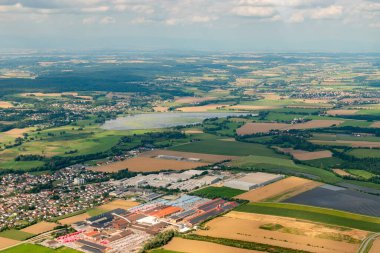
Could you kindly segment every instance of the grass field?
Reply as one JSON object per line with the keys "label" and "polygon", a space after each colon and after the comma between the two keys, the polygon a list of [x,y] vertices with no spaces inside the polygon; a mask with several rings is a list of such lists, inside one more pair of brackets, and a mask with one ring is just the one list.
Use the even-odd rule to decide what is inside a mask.
{"label": "grass field", "polygon": [[208,198],[224,198],[222,197],[231,198],[241,194],[245,193],[247,191],[235,189],[227,187],[215,187],[211,186],[206,188],[204,188],[193,192],[190,194]]}
{"label": "grass field", "polygon": [[355,176],[357,176],[363,178],[367,180],[372,178],[372,177],[376,176],[376,175],[370,172],[362,170],[350,169],[346,170],[351,174]]}
{"label": "grass field", "polygon": [[372,217],[329,209],[294,204],[274,203],[251,203],[237,207],[235,210],[242,212],[266,214],[270,215],[290,217],[294,218],[307,220],[341,226],[376,232],[380,232],[380,218]]}
{"label": "grass field", "polygon": [[188,152],[213,154],[220,155],[240,156],[253,155],[261,156],[280,157],[284,157],[276,153],[272,150],[263,145],[259,144],[246,143],[242,142],[230,142],[226,143],[225,141],[217,140],[206,140],[204,141],[194,142],[169,148],[171,150]]}
{"label": "grass field", "polygon": [[2,253],[26,253],[24,252],[33,253],[79,253],[81,252],[70,248],[64,247],[59,248],[54,250],[49,248],[38,245],[32,244],[23,244],[6,250],[0,251]]}
{"label": "grass field", "polygon": [[364,158],[368,157],[375,158],[380,158],[380,149],[353,149],[346,153],[353,156],[354,156],[358,158]]}
{"label": "grass field", "polygon": [[32,237],[34,236],[34,234],[25,232],[18,230],[13,229],[9,230],[6,230],[2,232],[0,232],[0,237],[3,237],[11,239],[16,240],[22,241]]}

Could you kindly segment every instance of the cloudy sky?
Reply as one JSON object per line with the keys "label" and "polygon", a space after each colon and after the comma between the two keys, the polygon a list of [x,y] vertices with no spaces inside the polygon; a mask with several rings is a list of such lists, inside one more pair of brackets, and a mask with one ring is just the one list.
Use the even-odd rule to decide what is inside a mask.
{"label": "cloudy sky", "polygon": [[0,0],[0,49],[13,48],[101,49],[174,49],[260,51],[343,51],[380,51],[380,0]]}

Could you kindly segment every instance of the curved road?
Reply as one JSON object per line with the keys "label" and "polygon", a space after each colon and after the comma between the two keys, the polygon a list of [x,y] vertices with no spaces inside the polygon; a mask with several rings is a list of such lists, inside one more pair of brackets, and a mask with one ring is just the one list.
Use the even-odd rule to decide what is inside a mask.
{"label": "curved road", "polygon": [[357,253],[365,253],[370,251],[371,243],[372,242],[378,237],[380,236],[380,233],[376,233],[369,236],[363,240],[359,248]]}

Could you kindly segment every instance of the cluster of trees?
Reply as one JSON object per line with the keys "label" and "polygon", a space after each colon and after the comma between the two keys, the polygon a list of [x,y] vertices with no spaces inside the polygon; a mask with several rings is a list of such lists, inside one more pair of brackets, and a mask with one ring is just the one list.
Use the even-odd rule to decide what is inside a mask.
{"label": "cluster of trees", "polygon": [[143,248],[142,253],[145,253],[152,249],[160,247],[165,245],[170,242],[170,241],[177,233],[173,230],[169,230],[158,234],[157,236],[150,240],[145,244]]}

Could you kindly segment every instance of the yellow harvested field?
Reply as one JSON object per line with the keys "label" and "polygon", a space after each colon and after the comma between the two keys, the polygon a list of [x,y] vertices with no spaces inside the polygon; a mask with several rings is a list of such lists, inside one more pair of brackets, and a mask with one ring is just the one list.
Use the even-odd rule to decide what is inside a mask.
{"label": "yellow harvested field", "polygon": [[132,207],[136,206],[140,204],[139,202],[125,200],[121,199],[116,199],[118,200],[113,200],[112,202],[99,206],[100,209],[106,210],[108,211],[113,210],[119,208],[127,210],[128,209]]}
{"label": "yellow harvested field", "polygon": [[207,242],[201,241],[191,240],[175,237],[166,245],[163,248],[167,250],[176,251],[186,253],[263,253],[258,251],[238,248]]}
{"label": "yellow harvested field", "polygon": [[59,220],[58,222],[61,224],[65,225],[69,225],[73,224],[77,222],[79,222],[91,217],[89,214],[85,213],[81,214],[67,218]]}
{"label": "yellow harvested field", "polygon": [[353,110],[345,109],[347,110],[341,109],[343,110],[328,110],[326,113],[329,115],[335,116],[340,115],[354,115],[359,111],[357,110]]}
{"label": "yellow harvested field", "polygon": [[247,192],[237,196],[235,198],[239,199],[243,199],[247,200],[251,202],[256,202],[263,201],[269,199],[276,199],[276,201],[281,201],[317,187],[323,184],[321,183],[310,180],[296,177],[292,176],[273,183]]}
{"label": "yellow harvested field", "polygon": [[370,253],[379,253],[380,251],[380,238],[377,238],[373,243],[373,244],[369,252]]}
{"label": "yellow harvested field", "polygon": [[40,222],[31,226],[25,228],[21,230],[21,231],[33,234],[39,234],[53,230],[57,225],[56,223],[41,221],[43,222]]}
{"label": "yellow harvested field", "polygon": [[257,95],[263,96],[265,99],[270,100],[279,100],[283,98],[284,98],[284,97],[274,93],[260,93]]}
{"label": "yellow harvested field", "polygon": [[[349,230],[343,231],[339,228],[305,221],[300,221],[296,219],[283,217],[250,213],[244,213],[233,211],[206,223],[208,230],[199,230],[195,233],[200,235],[254,242],[301,250],[310,252],[323,253],[339,252],[340,253],[354,253],[359,247],[359,242],[367,236],[368,232],[359,230]],[[268,224],[280,224],[282,228],[275,230],[267,230],[259,227]],[[348,237],[358,240],[357,243],[351,243],[341,240],[335,238],[342,238],[342,235]]]}
{"label": "yellow harvested field", "polygon": [[174,101],[175,103],[188,104],[194,104],[198,103],[215,99],[215,97],[180,97]]}
{"label": "yellow harvested field", "polygon": [[234,105],[229,107],[228,108],[228,109],[239,110],[268,110],[280,108],[279,106],[265,106],[249,105]]}
{"label": "yellow harvested field", "polygon": [[17,138],[18,137],[23,137],[23,134],[28,132],[33,128],[21,128],[23,129],[18,128],[14,128],[14,129],[9,130],[3,133],[3,134]]}
{"label": "yellow harvested field", "polygon": [[339,140],[335,141],[321,140],[309,140],[313,143],[319,144],[334,145],[338,145],[356,147],[377,148],[380,148],[380,142],[359,141],[351,141]]}
{"label": "yellow harvested field", "polygon": [[230,106],[226,104],[207,104],[209,105],[197,106],[181,107],[176,109],[177,111],[188,112],[206,112],[208,111],[221,109]]}
{"label": "yellow harvested field", "polygon": [[198,129],[188,129],[190,130],[185,130],[184,133],[187,134],[200,134],[204,133],[202,130]]}
{"label": "yellow harvested field", "polygon": [[[197,158],[204,162],[214,163],[219,162],[226,160],[232,160],[237,158],[238,157],[234,156],[217,155],[198,153],[184,152],[167,150],[161,149],[156,149],[158,150],[154,150],[146,152],[140,154],[140,157],[147,157],[152,158],[156,157],[160,155],[174,156],[186,158]],[[163,159],[158,159],[161,160],[165,160]]]}
{"label": "yellow harvested field", "polygon": [[0,108],[7,109],[7,108],[11,108],[14,106],[10,103],[5,101],[0,101]]}
{"label": "yellow harvested field", "polygon": [[15,240],[2,237],[0,237],[0,250],[5,249],[9,247],[15,246],[16,245],[20,243],[20,241]]}
{"label": "yellow harvested field", "polygon": [[326,158],[332,157],[332,152],[328,150],[311,152],[306,151],[302,150],[295,150],[291,148],[278,148],[278,150],[283,151],[281,152],[287,153],[293,156],[295,159],[303,161],[310,160]]}
{"label": "yellow harvested field", "polygon": [[380,128],[380,121],[377,121],[372,124],[371,125],[370,127],[379,128]]}
{"label": "yellow harvested field", "polygon": [[333,172],[337,174],[337,175],[344,176],[353,176],[351,174],[341,169],[333,169]]}
{"label": "yellow harvested field", "polygon": [[162,159],[145,157],[137,157],[129,159],[123,161],[115,162],[90,168],[91,171],[107,172],[111,173],[126,169],[130,171],[139,172],[146,172],[166,170],[182,170],[193,169],[199,167],[208,165],[209,163],[182,161]]}
{"label": "yellow harvested field", "polygon": [[170,107],[160,106],[157,106],[153,107],[154,111],[157,112],[167,112],[169,108]]}
{"label": "yellow harvested field", "polygon": [[260,133],[266,133],[270,131],[271,130],[282,130],[282,131],[294,129],[304,129],[321,128],[330,127],[334,125],[338,125],[344,122],[345,121],[337,120],[312,120],[302,123],[296,124],[274,123],[248,123],[237,129],[237,134],[240,135],[246,135]]}

